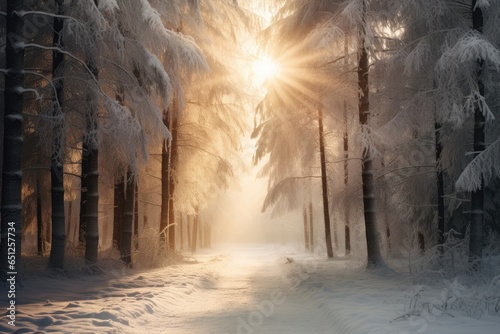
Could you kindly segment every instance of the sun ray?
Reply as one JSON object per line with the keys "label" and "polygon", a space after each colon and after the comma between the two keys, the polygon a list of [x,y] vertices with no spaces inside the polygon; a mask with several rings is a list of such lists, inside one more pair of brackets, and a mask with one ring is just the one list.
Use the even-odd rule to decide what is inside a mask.
{"label": "sun ray", "polygon": [[259,85],[263,84],[268,81],[274,78],[278,77],[281,71],[281,67],[278,63],[268,56],[263,56],[256,59],[253,63],[253,67],[252,69],[255,82]]}

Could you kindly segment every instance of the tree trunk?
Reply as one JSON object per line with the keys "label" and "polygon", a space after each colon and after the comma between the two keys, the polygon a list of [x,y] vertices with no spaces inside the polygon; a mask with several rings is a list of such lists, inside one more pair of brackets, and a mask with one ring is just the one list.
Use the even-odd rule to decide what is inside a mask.
{"label": "tree trunk", "polygon": [[134,242],[134,250],[138,252],[139,244],[139,220],[138,199],[138,182],[136,179],[135,183],[134,196],[134,232],[133,236]]}
{"label": "tree trunk", "polygon": [[121,253],[123,246],[123,238],[122,240],[124,223],[123,221],[124,217],[125,203],[125,187],[124,178],[120,178],[120,180],[115,184],[114,191],[114,209],[113,232],[113,242],[116,246]]}
{"label": "tree trunk", "polygon": [[[367,264],[368,268],[386,266],[381,254],[380,243],[377,228],[376,212],[375,193],[373,175],[374,171],[371,153],[368,148],[364,148],[363,152],[362,171],[363,202],[364,208],[365,230],[367,245]],[[360,37],[359,50],[358,82],[359,90],[359,118],[362,131],[368,131],[364,128],[368,123],[370,111],[369,98],[369,64],[367,50],[365,45],[366,21],[366,1],[363,1],[362,24]]]}
{"label": "tree trunk", "polygon": [[[168,252],[175,252],[176,248],[175,242],[176,238],[175,235],[176,230],[175,221],[174,198],[176,181],[176,172],[178,161],[178,118],[173,116],[172,117],[171,131],[172,139],[170,149],[170,162],[169,185],[168,223]],[[176,107],[175,100],[173,104],[174,112]]]}
{"label": "tree trunk", "polygon": [[[93,267],[97,265],[99,242],[98,210],[99,194],[99,174],[98,163],[99,153],[98,148],[87,143],[88,157],[87,192],[86,216],[85,225],[85,261]],[[95,98],[88,93],[87,98],[88,109],[90,108],[88,120],[86,120],[88,133],[92,133],[97,132],[98,127],[97,120],[97,102],[92,100]],[[96,79],[98,80],[99,72],[96,66],[91,62],[87,62],[87,65]],[[98,0],[94,0],[94,4],[98,7]]]}
{"label": "tree trunk", "polygon": [[188,249],[191,250],[192,248],[192,227],[191,229],[192,223],[192,217],[193,216],[189,215],[187,217],[187,235]]}
{"label": "tree trunk", "polygon": [[[344,185],[347,192],[349,173],[348,169],[349,165],[348,161],[349,157],[349,153],[348,118],[348,111],[347,104],[348,103],[344,102],[344,133],[343,137],[344,155]],[[349,255],[351,251],[350,236],[349,211],[350,208],[348,199],[345,203],[345,211],[344,215],[345,223],[344,225],[345,229],[345,255]],[[348,72],[348,38],[346,34],[344,42],[344,63],[345,71]]]}
{"label": "tree trunk", "polygon": [[313,250],[314,250],[314,233],[313,206],[312,200],[310,200],[309,203],[309,216],[310,234],[309,232],[310,240],[310,249]]}
{"label": "tree trunk", "polygon": [[40,173],[37,173],[36,176],[36,206],[37,228],[37,252],[38,256],[43,256],[43,245],[44,241],[43,234],[43,222],[42,207],[42,203],[41,199],[42,195],[41,190]]}
{"label": "tree trunk", "polygon": [[418,231],[417,236],[418,245],[420,252],[422,255],[425,254],[426,247],[425,244],[425,238],[424,234],[420,231]]}
{"label": "tree trunk", "polygon": [[194,218],[192,233],[191,246],[191,250],[194,254],[196,252],[198,239],[199,219],[199,213],[197,208]]}
{"label": "tree trunk", "polygon": [[131,257],[132,249],[133,228],[134,218],[134,209],[133,211],[134,204],[135,182],[136,178],[131,176],[130,172],[128,172],[125,181],[126,187],[124,195],[124,210],[122,236],[122,240],[121,257],[126,265],[131,265],[132,261]]}
{"label": "tree trunk", "polygon": [[[169,206],[169,179],[170,181],[169,172],[169,148],[166,142],[164,140],[162,147],[161,175],[161,187],[162,191],[161,200],[160,227],[160,241],[165,244],[167,243],[166,233],[168,225],[169,211],[168,204]],[[170,114],[168,111],[164,120],[164,125],[170,128]]]}
{"label": "tree trunk", "polygon": [[331,236],[330,223],[329,209],[328,194],[327,177],[326,170],[326,157],[324,141],[324,134],[323,119],[322,106],[318,110],[319,132],[319,143],[320,149],[321,169],[322,190],[323,206],[324,220],[325,230],[325,237],[327,250],[327,254],[329,258],[333,258],[333,253]]}
{"label": "tree trunk", "polygon": [[180,250],[183,251],[184,249],[184,223],[183,214],[181,213],[179,213],[179,218],[178,222],[179,226],[179,234]]}
{"label": "tree trunk", "polygon": [[304,205],[303,210],[303,218],[304,232],[305,244],[305,248],[306,250],[310,250],[310,245],[309,226],[307,210],[307,206],[305,205]]}
{"label": "tree trunk", "polygon": [[[53,144],[51,160],[51,193],[52,215],[52,241],[49,264],[49,268],[63,268],[65,248],[66,234],[64,204],[64,195],[63,160],[61,156],[63,150],[64,136],[64,130],[61,125],[56,122],[56,126],[53,130]],[[64,85],[63,78],[60,72],[64,59],[64,54],[55,49],[53,52],[52,80],[55,88],[54,107],[51,116],[56,117],[58,113],[62,113]],[[63,42],[61,34],[64,27],[64,20],[56,17],[54,19],[53,47],[63,49]],[[57,0],[55,3],[55,11],[57,15],[63,15],[63,0]]]}
{"label": "tree trunk", "polygon": [[[0,277],[5,278],[9,272],[15,272],[21,268],[22,209],[22,162],[23,140],[23,91],[18,89],[24,87],[24,48],[16,48],[15,44],[23,37],[23,19],[17,15],[24,9],[24,0],[8,0],[6,6],[6,33],[7,37],[5,53],[6,60],[5,87],[4,94],[5,108],[4,119],[3,156],[1,208]],[[8,261],[11,255],[9,251],[15,240],[15,265],[11,267]]]}
{"label": "tree trunk", "polygon": [[[470,232],[469,257],[470,269],[473,271],[479,271],[482,263],[484,213],[484,181],[482,180],[481,188],[471,193],[471,225]],[[474,113],[474,158],[485,150],[485,117],[481,108],[478,102],[476,102]],[[481,8],[477,4],[477,0],[472,0],[473,20],[473,28],[477,33],[483,34],[483,16]],[[485,88],[482,79],[482,72],[484,61],[483,59],[477,59],[477,81],[480,97],[483,98],[485,93]]]}
{"label": "tree trunk", "polygon": [[[444,177],[442,168],[440,164],[442,151],[441,134],[441,124],[435,121],[435,143],[436,165],[437,187],[437,194],[438,222],[438,244],[443,245],[445,241],[445,219],[444,190]],[[443,247],[439,247],[440,252],[443,252]]]}
{"label": "tree trunk", "polygon": [[81,179],[80,194],[80,210],[79,233],[79,242],[84,245],[86,238],[85,238],[87,226],[87,206],[88,182],[88,173],[89,169],[88,158],[90,151],[88,145],[85,140],[82,145],[81,170],[81,174],[80,181]]}
{"label": "tree trunk", "polygon": [[97,264],[99,239],[98,218],[99,186],[98,185],[99,180],[98,161],[98,156],[99,154],[97,149],[91,149],[88,159],[89,166],[88,181],[87,206],[85,240],[86,238],[85,257],[86,263],[93,265]]}

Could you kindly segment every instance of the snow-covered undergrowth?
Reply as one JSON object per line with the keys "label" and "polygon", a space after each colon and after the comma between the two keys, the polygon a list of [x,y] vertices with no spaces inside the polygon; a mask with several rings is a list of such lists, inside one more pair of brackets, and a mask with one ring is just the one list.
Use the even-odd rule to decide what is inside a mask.
{"label": "snow-covered undergrowth", "polygon": [[[493,276],[481,275],[481,279],[464,275],[450,279],[443,278],[444,272],[436,280],[429,269],[429,279],[425,278],[425,273],[419,272],[420,278],[427,284],[414,284],[415,278],[405,272],[383,269],[376,271],[366,271],[363,265],[355,269],[347,260],[325,260],[314,255],[294,254],[284,258],[283,272],[290,287],[299,291],[315,302],[317,308],[326,314],[334,324],[335,334],[416,333],[497,333],[500,322],[500,276]],[[405,266],[404,261],[398,260],[391,264],[391,267],[401,268]],[[424,256],[417,261],[432,262]],[[488,258],[485,262],[497,260],[499,258]],[[491,275],[492,270],[485,270]],[[497,263],[496,270],[500,269]]]}

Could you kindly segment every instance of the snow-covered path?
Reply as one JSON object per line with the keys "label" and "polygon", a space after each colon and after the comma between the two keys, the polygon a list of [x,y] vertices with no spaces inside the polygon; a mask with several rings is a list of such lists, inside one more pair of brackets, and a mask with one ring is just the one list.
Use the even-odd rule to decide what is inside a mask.
{"label": "snow-covered path", "polygon": [[27,277],[17,300],[16,328],[12,328],[4,322],[0,323],[0,332],[37,333],[196,333],[210,334],[256,333],[334,333],[331,322],[324,313],[318,311],[312,299],[305,298],[301,292],[295,289],[284,268],[291,264],[281,249],[275,246],[247,245],[220,248],[206,251],[196,255],[196,261],[144,272],[131,270],[121,271],[108,271],[105,275],[89,276],[73,273],[73,278],[49,277],[43,271],[35,277]]}
{"label": "snow-covered path", "polygon": [[173,311],[172,316],[161,316],[145,326],[146,329],[157,330],[165,327],[164,333],[211,333],[215,334],[252,333],[334,333],[331,322],[326,319],[326,315],[318,311],[312,300],[303,297],[301,293],[292,289],[290,283],[283,271],[281,266],[287,264],[287,258],[279,255],[269,246],[242,246],[213,257],[199,267],[201,271],[207,271],[212,280],[206,280],[206,284],[191,298],[186,298],[183,304]]}

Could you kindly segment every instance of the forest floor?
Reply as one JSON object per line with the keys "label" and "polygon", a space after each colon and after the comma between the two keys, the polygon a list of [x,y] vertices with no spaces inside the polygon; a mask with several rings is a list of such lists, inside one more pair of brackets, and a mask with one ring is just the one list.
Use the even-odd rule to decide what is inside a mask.
{"label": "forest floor", "polygon": [[[240,334],[315,333],[353,334],[460,333],[497,333],[500,326],[500,316],[484,314],[478,319],[467,316],[458,310],[442,311],[429,308],[433,299],[442,295],[443,287],[439,285],[414,288],[408,276],[391,270],[366,271],[360,263],[340,259],[328,260],[322,256],[303,252],[293,247],[262,245],[222,246],[211,250],[203,250],[189,261],[164,268],[149,270],[106,270],[104,275],[76,275],[70,278],[52,277],[42,272],[25,278],[20,292],[16,296],[16,328],[7,324],[6,312],[0,324],[0,333],[101,333]],[[415,301],[416,306],[414,312],[405,317],[410,301]],[[5,295],[1,294],[0,303],[3,309]]]}

